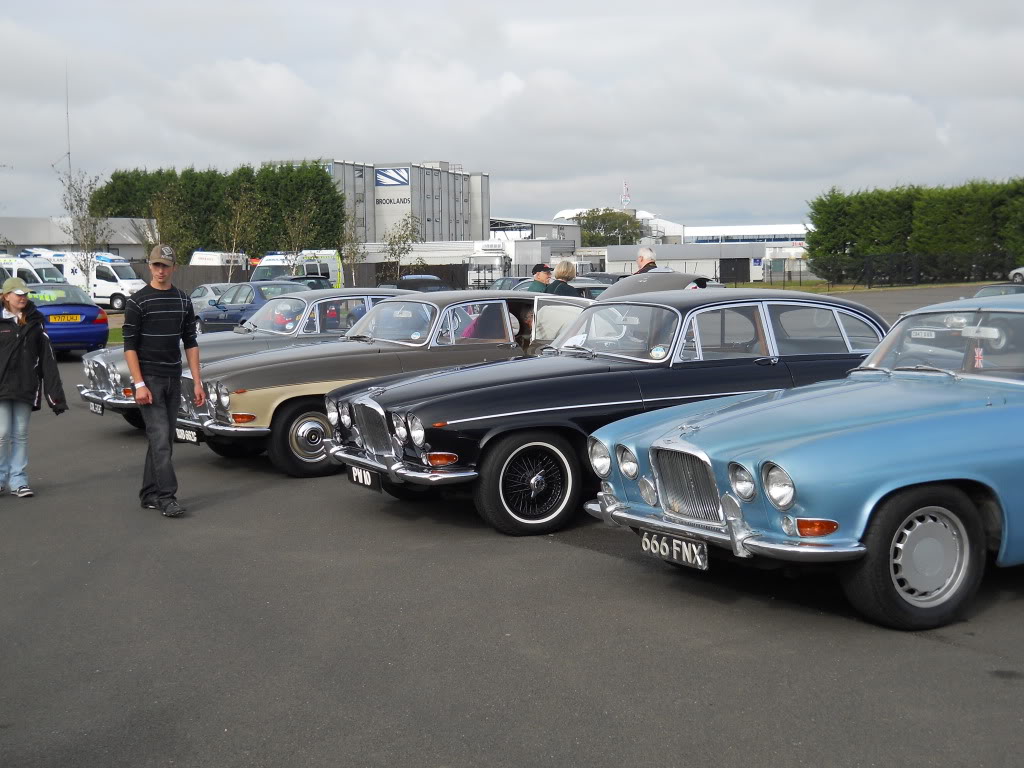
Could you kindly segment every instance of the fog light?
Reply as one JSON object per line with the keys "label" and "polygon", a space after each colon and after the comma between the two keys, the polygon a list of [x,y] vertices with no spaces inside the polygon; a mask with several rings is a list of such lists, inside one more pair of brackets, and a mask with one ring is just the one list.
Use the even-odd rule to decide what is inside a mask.
{"label": "fog light", "polygon": [[427,463],[431,466],[437,467],[442,466],[447,466],[455,463],[459,460],[457,454],[441,452],[431,452],[426,454]]}
{"label": "fog light", "polygon": [[233,413],[231,416],[232,422],[240,424],[247,423],[255,421],[257,415],[248,413]]}
{"label": "fog light", "polygon": [[796,521],[796,527],[800,536],[805,537],[816,537],[825,536],[835,532],[839,529],[839,524],[835,521],[823,519],[818,519],[798,518]]}
{"label": "fog light", "polygon": [[656,487],[653,481],[649,477],[643,476],[638,483],[641,496],[646,504],[650,506],[657,506],[658,502],[658,497]]}
{"label": "fog light", "polygon": [[782,518],[782,526],[783,530],[787,535],[792,536],[797,535],[797,531],[796,524],[793,518],[787,515]]}

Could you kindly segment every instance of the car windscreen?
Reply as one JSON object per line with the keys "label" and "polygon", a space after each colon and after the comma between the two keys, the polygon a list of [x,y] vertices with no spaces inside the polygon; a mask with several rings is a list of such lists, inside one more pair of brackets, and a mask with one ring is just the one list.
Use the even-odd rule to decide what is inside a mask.
{"label": "car windscreen", "polygon": [[48,285],[44,287],[30,287],[30,300],[38,306],[68,304],[93,305],[94,303],[82,289],[68,284]]}
{"label": "car windscreen", "polygon": [[437,313],[437,309],[432,305],[420,302],[406,301],[385,301],[375,306],[355,324],[345,336],[350,337],[360,336],[383,340],[419,345],[425,343]]}
{"label": "car windscreen", "polygon": [[36,273],[42,281],[47,284],[60,283],[67,283],[66,279],[60,271],[53,267],[40,267],[35,269]]}
{"label": "car windscreen", "polygon": [[301,321],[307,305],[304,300],[294,297],[273,298],[258,309],[244,325],[255,330],[286,334],[290,334],[294,332],[297,323]]}
{"label": "car windscreen", "polygon": [[572,353],[582,348],[598,354],[608,354],[646,361],[658,362],[668,357],[678,324],[678,314],[664,307],[623,304],[611,304],[588,307],[552,344],[561,352]]}
{"label": "car windscreen", "polygon": [[913,315],[902,319],[863,364],[862,368],[901,371],[939,370],[960,375],[980,375],[1019,381],[1024,380],[1024,313],[989,311],[949,311]]}
{"label": "car windscreen", "polygon": [[254,270],[250,279],[251,281],[270,280],[283,276],[292,274],[292,268],[286,265],[260,265]]}
{"label": "car windscreen", "polygon": [[270,284],[254,286],[265,299],[271,299],[285,294],[310,290],[308,286],[295,282],[291,282],[287,284]]}
{"label": "car windscreen", "polygon": [[140,279],[133,269],[128,264],[107,264],[121,280],[133,280]]}

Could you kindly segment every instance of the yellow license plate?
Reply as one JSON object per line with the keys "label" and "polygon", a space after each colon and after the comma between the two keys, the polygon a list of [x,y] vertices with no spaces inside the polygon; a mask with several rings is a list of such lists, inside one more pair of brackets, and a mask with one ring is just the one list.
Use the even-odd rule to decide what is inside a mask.
{"label": "yellow license plate", "polygon": [[80,322],[82,316],[79,314],[67,314],[63,315],[51,315],[51,322],[59,323],[76,322]]}

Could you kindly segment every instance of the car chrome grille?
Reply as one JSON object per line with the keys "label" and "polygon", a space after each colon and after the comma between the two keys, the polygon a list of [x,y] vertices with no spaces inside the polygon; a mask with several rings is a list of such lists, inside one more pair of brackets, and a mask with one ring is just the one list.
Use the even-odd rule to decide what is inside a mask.
{"label": "car chrome grille", "polygon": [[678,517],[703,523],[720,524],[724,522],[717,486],[710,466],[698,456],[681,451],[654,449],[653,454],[654,466],[659,483],[663,507],[668,514]]}
{"label": "car chrome grille", "polygon": [[180,388],[179,418],[184,418],[189,420],[202,422],[209,418],[209,406],[205,405],[201,408],[197,408],[195,403],[194,388],[194,380],[190,377],[181,377]]}
{"label": "car chrome grille", "polygon": [[356,402],[353,406],[354,421],[363,438],[366,448],[379,457],[388,456],[393,456],[394,452],[392,446],[391,438],[386,425],[384,414],[364,403]]}

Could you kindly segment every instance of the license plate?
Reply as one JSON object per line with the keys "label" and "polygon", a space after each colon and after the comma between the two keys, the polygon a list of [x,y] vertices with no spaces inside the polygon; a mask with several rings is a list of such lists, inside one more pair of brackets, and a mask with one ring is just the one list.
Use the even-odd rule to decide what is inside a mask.
{"label": "license plate", "polygon": [[93,414],[103,415],[104,411],[104,405],[100,403],[90,402],[89,405],[89,409]]}
{"label": "license plate", "polygon": [[82,316],[78,314],[67,314],[63,315],[52,315],[50,318],[51,322],[59,323],[80,322]]}
{"label": "license plate", "polygon": [[707,570],[709,566],[707,552],[707,546],[705,542],[643,531],[641,537],[641,547],[643,552],[652,556],[675,563],[701,570]]}
{"label": "license plate", "polygon": [[180,441],[197,445],[201,442],[201,433],[194,429],[176,427],[175,433],[176,439]]}
{"label": "license plate", "polygon": [[380,476],[377,472],[353,466],[349,466],[349,479],[354,484],[380,492],[381,488]]}

